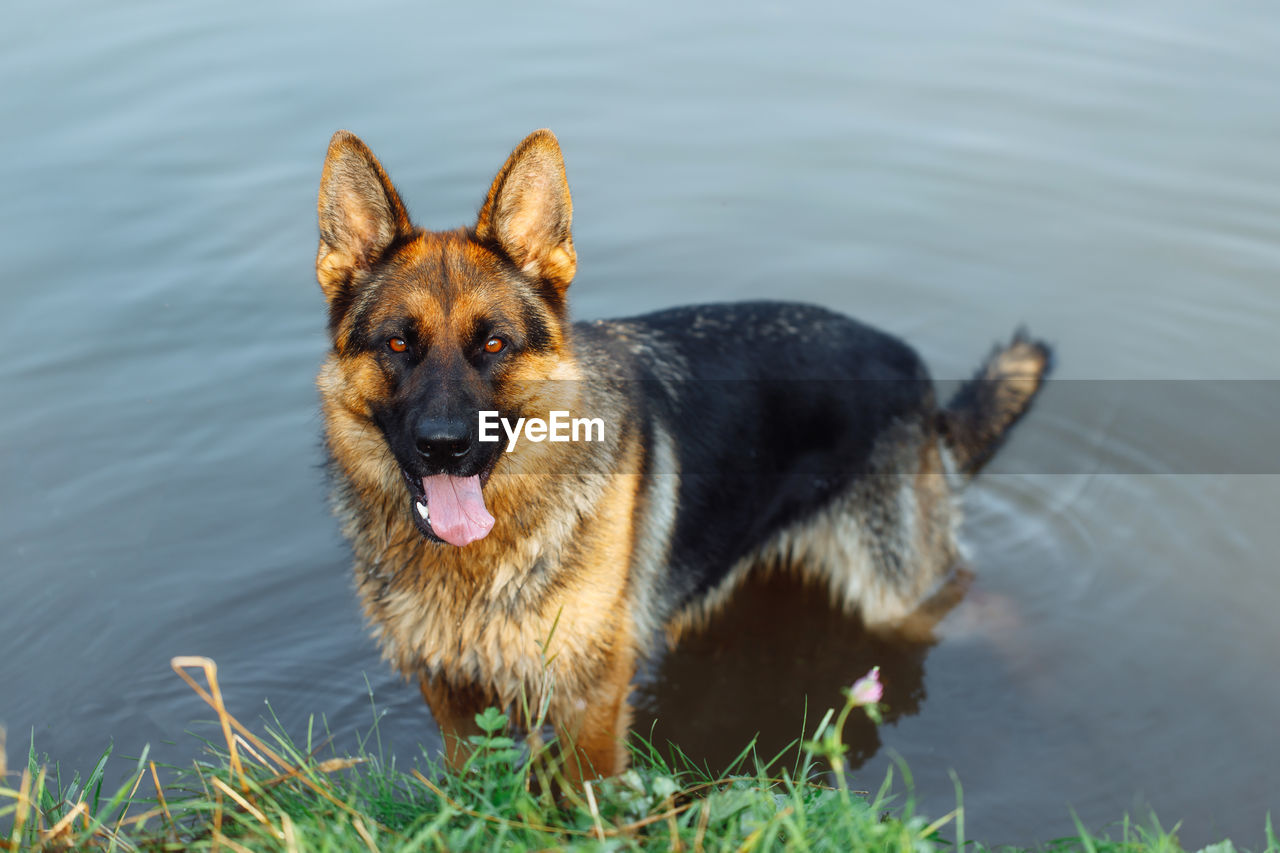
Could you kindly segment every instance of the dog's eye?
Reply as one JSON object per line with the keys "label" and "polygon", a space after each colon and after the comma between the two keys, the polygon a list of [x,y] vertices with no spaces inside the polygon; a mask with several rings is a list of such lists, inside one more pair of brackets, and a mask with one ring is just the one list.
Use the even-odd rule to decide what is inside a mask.
{"label": "dog's eye", "polygon": [[501,337],[491,337],[486,342],[484,348],[487,353],[494,354],[503,350],[507,344]]}
{"label": "dog's eye", "polygon": [[407,347],[405,340],[399,337],[392,337],[387,341],[387,345],[390,350],[396,353],[402,353],[406,351]]}

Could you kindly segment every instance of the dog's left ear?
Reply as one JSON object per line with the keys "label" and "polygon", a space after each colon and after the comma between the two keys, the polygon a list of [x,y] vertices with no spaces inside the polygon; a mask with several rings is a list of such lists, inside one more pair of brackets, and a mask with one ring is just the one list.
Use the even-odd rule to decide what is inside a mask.
{"label": "dog's left ear", "polygon": [[542,129],[532,133],[517,146],[495,179],[480,211],[475,229],[478,239],[496,242],[517,266],[549,283],[562,296],[576,273],[576,256],[571,235],[572,205],[560,147],[552,131]]}

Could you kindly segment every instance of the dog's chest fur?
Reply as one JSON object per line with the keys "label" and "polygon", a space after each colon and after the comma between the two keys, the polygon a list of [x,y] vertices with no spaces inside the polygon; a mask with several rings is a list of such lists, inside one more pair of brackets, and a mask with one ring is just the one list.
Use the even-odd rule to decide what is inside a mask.
{"label": "dog's chest fur", "polygon": [[[576,693],[594,676],[612,643],[630,642],[635,633],[626,601],[632,548],[629,521],[636,508],[636,478],[610,476],[589,467],[585,472],[553,478],[554,487],[524,474],[495,475],[486,489],[497,525],[487,538],[462,549],[425,541],[409,521],[399,494],[343,515],[345,531],[355,546],[357,587],[365,613],[386,656],[405,676],[444,677],[453,683],[475,683],[493,691],[504,704],[520,699],[522,689],[531,700],[549,680]],[[616,453],[639,453],[638,444],[630,441],[631,451],[610,448]],[[538,464],[528,457],[547,446],[531,446],[525,464]]]}

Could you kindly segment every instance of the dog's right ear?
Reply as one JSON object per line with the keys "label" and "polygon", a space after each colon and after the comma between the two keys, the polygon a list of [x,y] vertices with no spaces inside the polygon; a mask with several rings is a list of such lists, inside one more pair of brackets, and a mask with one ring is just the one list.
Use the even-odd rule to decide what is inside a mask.
{"label": "dog's right ear", "polygon": [[375,157],[360,139],[345,130],[338,130],[331,139],[322,175],[318,201],[320,240],[317,262],[317,278],[327,300],[332,303],[345,292],[358,272],[370,269],[382,259],[388,249],[397,239],[411,235],[414,230],[398,194]]}

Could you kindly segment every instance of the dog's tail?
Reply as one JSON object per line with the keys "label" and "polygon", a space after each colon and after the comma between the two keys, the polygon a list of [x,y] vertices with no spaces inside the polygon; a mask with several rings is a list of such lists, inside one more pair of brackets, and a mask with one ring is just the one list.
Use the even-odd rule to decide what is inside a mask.
{"label": "dog's tail", "polygon": [[997,345],[973,378],[962,385],[945,408],[939,414],[939,427],[944,443],[951,449],[958,471],[966,477],[973,477],[995,453],[1012,427],[1026,413],[1052,367],[1052,351],[1044,342],[1030,338],[1024,329],[1019,329],[1007,346]]}

